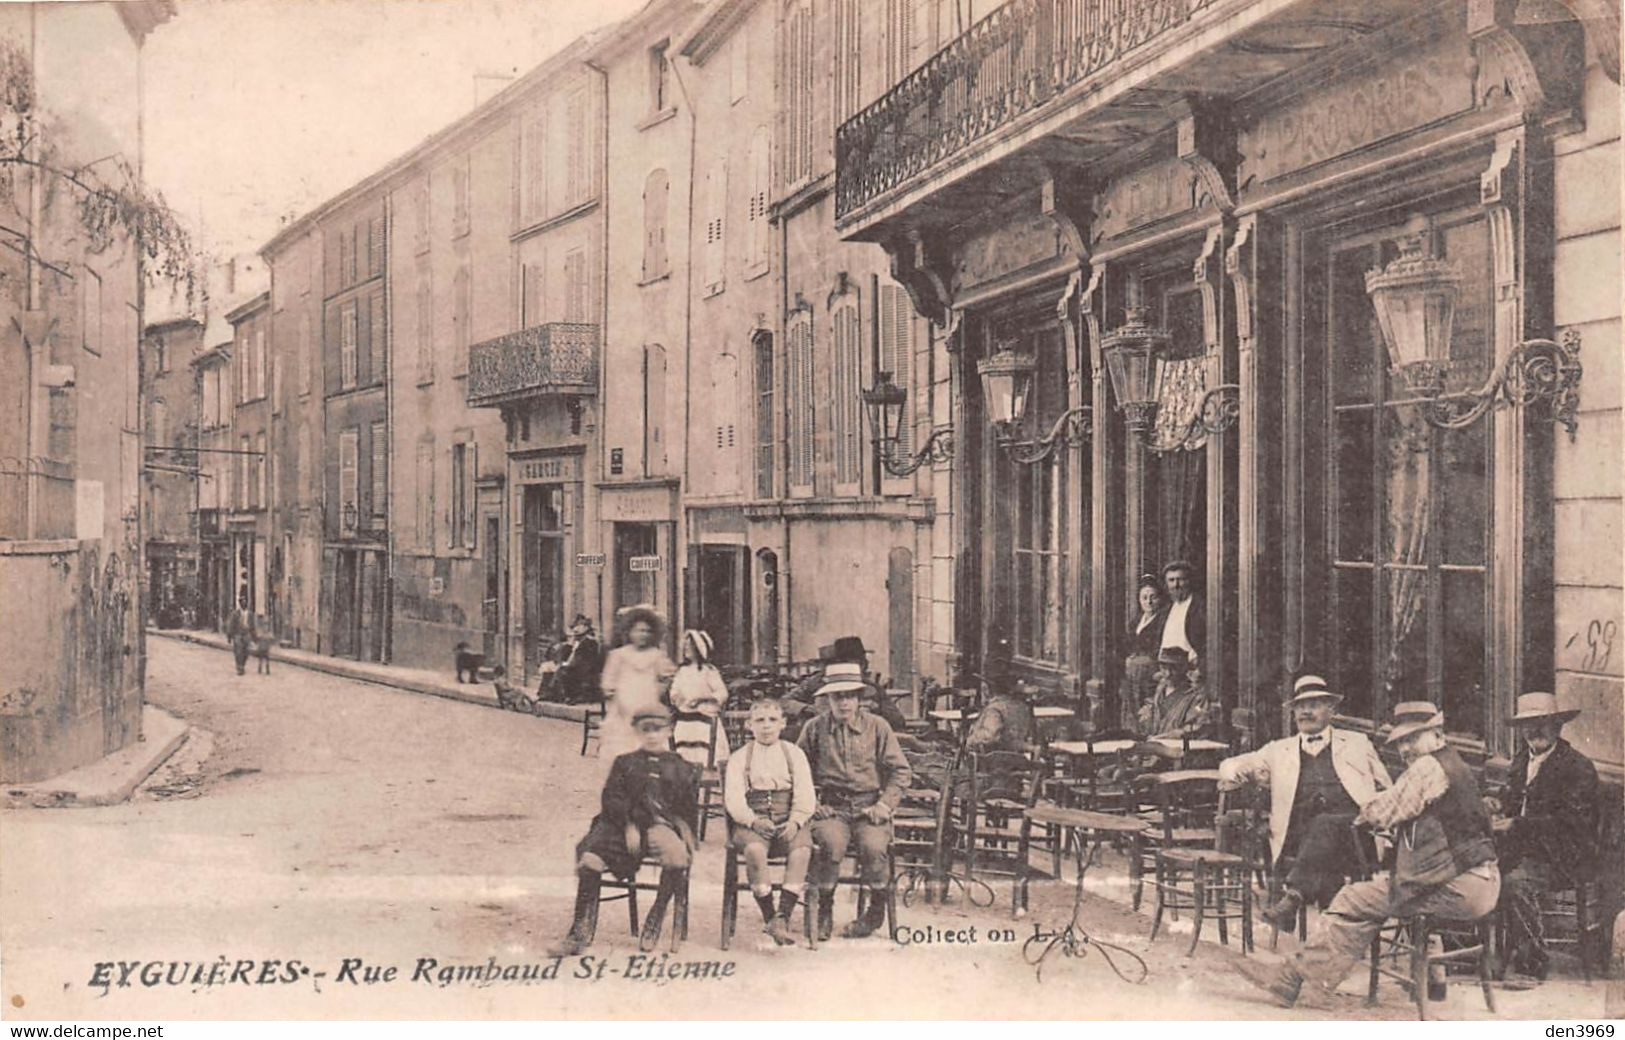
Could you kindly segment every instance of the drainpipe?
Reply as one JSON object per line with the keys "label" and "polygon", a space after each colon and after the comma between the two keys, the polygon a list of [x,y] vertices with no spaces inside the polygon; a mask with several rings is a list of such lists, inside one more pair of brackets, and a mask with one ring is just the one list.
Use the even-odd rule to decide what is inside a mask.
{"label": "drainpipe", "polygon": [[[608,447],[604,429],[606,408],[607,356],[609,349],[609,314],[608,307],[610,260],[610,193],[608,189],[608,140],[610,132],[610,95],[607,69],[591,60],[583,59],[584,66],[598,75],[602,86],[600,113],[599,184],[598,188],[601,217],[600,351],[597,395],[592,436],[596,443],[599,465],[597,475],[589,484],[594,487],[609,473]],[[604,570],[613,564],[606,550],[606,567],[594,567],[596,608],[599,615],[599,631],[605,634],[606,642],[613,628],[613,611],[607,612],[604,597]],[[592,506],[592,523],[585,522],[586,502],[583,502],[583,527],[590,536],[585,550],[591,552],[604,547],[598,497],[595,493],[590,499]],[[583,473],[582,498],[588,499],[589,478]]]}
{"label": "drainpipe", "polygon": [[[685,494],[690,487],[691,430],[690,425],[692,393],[692,366],[694,206],[696,171],[697,111],[686,87],[679,62],[671,59],[669,64],[689,115],[688,173],[685,245],[686,262],[685,279],[683,433],[682,489]],[[685,535],[673,549],[673,572],[690,580],[697,580],[698,576],[685,574],[688,557],[686,536],[687,510],[680,506],[678,524]],[[676,604],[679,610],[686,610],[686,587],[677,589]],[[681,569],[675,563],[680,551],[684,564]],[[718,246],[725,250],[725,241]]]}
{"label": "drainpipe", "polygon": [[[383,311],[385,318],[385,377],[384,382],[386,456],[385,510],[386,528],[384,575],[381,662],[387,664],[393,660],[393,594],[395,586],[395,525],[393,512],[396,469],[393,383],[396,375],[393,300],[390,254],[393,241],[393,192],[384,194],[383,202],[384,238],[381,244]],[[285,572],[289,561],[284,561]]]}

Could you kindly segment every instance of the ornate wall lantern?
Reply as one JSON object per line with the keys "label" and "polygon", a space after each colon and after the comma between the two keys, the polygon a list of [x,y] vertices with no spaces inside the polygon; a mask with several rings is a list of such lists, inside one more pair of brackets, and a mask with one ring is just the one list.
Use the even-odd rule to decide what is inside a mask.
{"label": "ornate wall lantern", "polygon": [[882,467],[891,476],[908,476],[928,461],[945,461],[953,457],[952,427],[935,430],[917,453],[900,459],[897,455],[907,403],[907,391],[893,382],[890,371],[881,371],[874,385],[860,394],[869,419],[871,435],[877,446]]}
{"label": "ornate wall lantern", "polygon": [[1444,430],[1468,427],[1493,408],[1545,400],[1551,404],[1554,421],[1564,424],[1572,441],[1577,433],[1578,389],[1582,373],[1577,329],[1565,330],[1561,343],[1545,339],[1527,340],[1513,348],[1480,388],[1445,393],[1455,304],[1463,280],[1455,264],[1432,255],[1428,227],[1420,218],[1411,222],[1399,241],[1400,255],[1384,267],[1366,273],[1366,283],[1392,367],[1400,373],[1415,400],[1393,402],[1419,405],[1424,420]]}
{"label": "ornate wall lantern", "polygon": [[1045,436],[1019,436],[1032,394],[1032,379],[1037,366],[1035,357],[1006,347],[977,363],[982,385],[984,403],[998,443],[1013,461],[1023,464],[1034,464],[1049,458],[1059,446],[1077,446],[1089,438],[1091,409],[1086,406],[1074,407],[1061,414]]}
{"label": "ornate wall lantern", "polygon": [[1234,384],[1224,384],[1208,389],[1186,428],[1174,439],[1164,442],[1155,438],[1162,368],[1170,353],[1171,337],[1168,330],[1148,324],[1146,309],[1138,304],[1127,307],[1125,323],[1103,336],[1102,347],[1114,393],[1129,433],[1141,437],[1153,451],[1168,451],[1198,443],[1199,435],[1221,433],[1233,426],[1239,417],[1239,387]]}

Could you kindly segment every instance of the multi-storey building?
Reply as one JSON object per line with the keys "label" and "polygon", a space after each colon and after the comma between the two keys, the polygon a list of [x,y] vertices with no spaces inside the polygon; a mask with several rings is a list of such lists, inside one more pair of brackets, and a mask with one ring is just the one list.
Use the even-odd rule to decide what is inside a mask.
{"label": "multi-storey building", "polygon": [[140,175],[140,46],[146,35],[174,14],[168,2],[126,4],[6,5],[0,9],[0,50],[9,88],[0,102],[0,119],[7,127],[8,176],[0,193],[0,220],[6,246],[0,254],[0,484],[0,582],[6,606],[0,637],[5,679],[0,685],[0,781],[32,781],[87,763],[140,738],[144,666],[141,510],[143,255],[121,226],[86,228],[79,192],[65,172],[122,160]]}
{"label": "multi-storey building", "polygon": [[[679,504],[689,471],[687,390],[693,378],[706,378],[689,352],[693,342],[710,334],[699,322],[690,291],[696,261],[695,224],[697,127],[691,96],[680,75],[673,42],[701,8],[690,2],[653,3],[607,32],[593,59],[602,69],[608,154],[626,159],[609,165],[601,189],[608,197],[597,231],[607,245],[601,458],[594,460],[603,562],[586,572],[603,585],[607,611],[638,603],[656,604],[667,617],[676,619],[687,540]],[[706,192],[726,193],[725,177],[706,184]],[[720,165],[711,177],[724,177]]]}
{"label": "multi-storey building", "polygon": [[177,627],[194,622],[197,616],[199,544],[197,538],[199,405],[193,360],[202,352],[205,325],[194,317],[185,317],[149,324],[144,341],[145,410],[143,527],[145,535],[147,613],[150,621],[160,627]]}
{"label": "multi-storey building", "polygon": [[267,250],[271,276],[268,346],[270,370],[270,494],[268,579],[274,629],[281,640],[294,646],[314,648],[323,644],[320,605],[324,538],[322,526],[325,471],[325,403],[322,344],[324,302],[321,235],[309,226],[288,237],[279,237],[277,250]]}
{"label": "multi-storey building", "polygon": [[[950,564],[954,500],[945,466],[927,461],[911,471],[915,455],[950,418],[950,373],[941,338],[907,306],[905,290],[890,278],[886,253],[866,243],[843,243],[833,233],[833,119],[856,110],[883,89],[883,79],[928,54],[914,4],[871,5],[802,0],[790,3],[717,5],[688,46],[705,85],[708,138],[723,138],[743,190],[722,190],[701,216],[721,232],[705,261],[721,272],[700,286],[698,308],[728,348],[708,387],[694,391],[741,401],[731,412],[696,408],[690,414],[750,416],[748,431],[750,484],[742,528],[715,509],[696,510],[696,527],[704,523],[695,609],[713,628],[728,587],[756,591],[750,627],[768,657],[807,659],[841,635],[858,634],[872,650],[871,667],[905,688],[924,671],[940,675],[954,645]],[[885,372],[906,397],[900,439],[882,443],[865,416],[862,396]],[[688,431],[708,444],[712,473],[727,473],[730,435],[701,428]],[[778,271],[771,299],[759,306],[763,265]],[[724,555],[728,536],[751,550]],[[748,565],[755,571],[746,582],[732,574]],[[738,363],[740,393],[727,386]],[[734,525],[731,537],[712,525]],[[740,605],[720,612],[740,616]]]}
{"label": "multi-storey building", "polygon": [[389,478],[389,332],[386,303],[387,235],[384,192],[376,189],[350,193],[318,212],[315,225],[322,243],[322,333],[324,541],[320,584],[321,649],[336,655],[374,661],[387,659],[389,604],[388,562]]}
{"label": "multi-storey building", "polygon": [[270,408],[268,348],[269,294],[261,292],[234,307],[224,316],[233,329],[229,395],[232,405],[230,425],[228,495],[221,526],[230,550],[230,604],[248,610],[259,618],[269,619],[274,613],[274,594],[270,583],[268,550],[270,534],[269,508],[271,459],[269,449]]}
{"label": "multi-storey building", "polygon": [[192,360],[197,400],[197,477],[196,498],[198,554],[198,586],[196,624],[203,629],[222,629],[236,600],[236,573],[225,519],[232,510],[233,482],[236,472],[232,419],[236,384],[232,362],[232,342],[228,340],[211,346]]}
{"label": "multi-storey building", "polygon": [[[1587,713],[1569,732],[1574,743],[1616,776],[1625,762],[1619,713],[1624,661],[1610,651],[1623,609],[1617,546],[1598,554],[1598,533],[1618,524],[1619,11],[1606,5],[1368,2],[1356,14],[1329,3],[1045,0],[997,6],[884,91],[837,127],[832,221],[844,240],[882,245],[920,312],[947,331],[954,426],[953,647],[972,668],[1004,630],[1023,673],[1113,708],[1136,575],[1176,557],[1195,563],[1207,609],[1202,675],[1255,738],[1278,729],[1280,696],[1300,668],[1322,671],[1345,696],[1350,725],[1379,725],[1394,702],[1426,697],[1443,706],[1451,734],[1484,754],[1511,750],[1506,720],[1517,692],[1552,687]],[[1525,373],[1560,391],[1556,401],[1497,408]]]}

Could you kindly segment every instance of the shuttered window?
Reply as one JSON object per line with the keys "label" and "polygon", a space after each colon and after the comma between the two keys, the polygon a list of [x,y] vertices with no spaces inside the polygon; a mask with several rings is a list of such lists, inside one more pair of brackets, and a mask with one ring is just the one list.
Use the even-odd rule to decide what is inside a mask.
{"label": "shuttered window", "polygon": [[725,160],[718,160],[712,164],[706,179],[706,217],[704,247],[704,282],[706,295],[713,295],[722,291],[725,286],[725,264],[726,258],[725,223],[728,188],[728,172]]}
{"label": "shuttered window", "polygon": [[467,265],[459,268],[454,278],[453,291],[453,341],[456,359],[454,367],[456,375],[466,374],[470,341],[472,294],[471,277]]}
{"label": "shuttered window", "polygon": [[368,223],[367,234],[367,277],[373,277],[383,273],[385,244],[384,219],[380,216],[372,218]]}
{"label": "shuttered window", "polygon": [[384,300],[382,292],[376,292],[369,298],[369,317],[368,326],[370,349],[370,380],[377,385],[385,382],[387,375],[388,346],[385,313],[383,305]]}
{"label": "shuttered window", "polygon": [[848,293],[838,299],[832,315],[832,365],[829,409],[832,425],[834,476],[837,494],[858,494],[862,472],[861,402],[859,396],[862,351],[859,301],[857,293]]}
{"label": "shuttered window", "polygon": [[578,323],[587,321],[587,272],[585,251],[579,247],[569,251],[564,258],[565,321]]}
{"label": "shuttered window", "polygon": [[837,126],[861,109],[862,35],[858,0],[836,0],[834,13],[836,22],[836,37],[833,99],[834,107],[834,121]]}
{"label": "shuttered window", "polygon": [[[921,408],[929,410],[929,388],[916,388],[912,381],[915,344],[913,334],[915,317],[906,291],[897,285],[881,285],[879,292],[879,334],[880,346],[879,369],[890,374],[893,382],[908,393],[903,420],[895,452],[897,457],[907,457],[913,454],[915,439],[915,417]],[[908,493],[912,483],[909,478],[888,476],[883,476],[883,490],[889,493]]]}
{"label": "shuttered window", "polygon": [[383,529],[387,523],[388,501],[388,465],[387,461],[388,443],[386,423],[382,421],[373,421],[370,426],[370,526],[375,529]]}
{"label": "shuttered window", "polygon": [[359,428],[351,427],[341,432],[339,444],[339,516],[342,532],[346,535],[355,534],[358,518],[358,480]]}
{"label": "shuttered window", "polygon": [[416,293],[416,343],[417,377],[419,383],[432,382],[435,376],[433,341],[433,299],[429,264],[419,265]]}
{"label": "shuttered window", "polygon": [[810,493],[813,482],[815,433],[813,395],[812,320],[810,308],[794,312],[787,327],[787,364],[791,427],[789,431],[789,480],[792,492]]}
{"label": "shuttered window", "polygon": [[470,225],[470,174],[468,160],[466,156],[454,161],[452,172],[453,210],[453,237],[460,236],[468,233]]}
{"label": "shuttered window", "polygon": [[544,116],[539,113],[530,118],[523,135],[523,190],[522,223],[527,225],[536,223],[546,215],[546,124]]}
{"label": "shuttered window", "polygon": [[340,324],[340,388],[346,390],[354,388],[357,384],[359,322],[356,304],[352,302],[341,307]]}
{"label": "shuttered window", "polygon": [[431,437],[417,444],[416,467],[416,479],[415,524],[417,543],[421,550],[432,553],[434,548],[435,490],[435,472],[434,445]]}
{"label": "shuttered window", "polygon": [[669,178],[665,169],[654,169],[646,179],[643,195],[644,213],[644,232],[642,280],[647,282],[668,275],[670,268],[667,247],[667,226],[669,202]]}
{"label": "shuttered window", "polygon": [[476,445],[472,442],[459,442],[450,446],[449,483],[450,497],[448,523],[450,548],[474,549],[475,527],[473,513],[477,469],[476,458]]}
{"label": "shuttered window", "polygon": [[812,176],[814,74],[813,55],[814,45],[811,3],[802,0],[793,4],[786,17],[782,67],[784,74],[782,82],[785,92],[783,123],[784,188],[788,190],[799,186]]}
{"label": "shuttered window", "polygon": [[589,195],[589,147],[587,117],[587,97],[585,88],[577,88],[569,95],[566,105],[566,116],[568,131],[566,179],[567,206],[573,207],[586,201]]}
{"label": "shuttered window", "polygon": [[747,200],[746,255],[746,278],[765,271],[769,263],[771,237],[769,218],[770,170],[770,143],[766,128],[758,128],[752,138],[748,160],[749,195]]}
{"label": "shuttered window", "polygon": [[772,498],[774,494],[774,473],[777,442],[774,436],[775,379],[774,374],[774,345],[772,333],[763,330],[756,333],[753,338],[756,408],[756,497],[763,499]]}

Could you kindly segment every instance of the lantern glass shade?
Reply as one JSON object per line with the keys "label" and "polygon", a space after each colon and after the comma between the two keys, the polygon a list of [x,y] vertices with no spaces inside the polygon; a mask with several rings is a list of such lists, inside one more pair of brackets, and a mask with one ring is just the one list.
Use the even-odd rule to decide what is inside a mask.
{"label": "lantern glass shade", "polygon": [[881,371],[874,386],[862,392],[862,398],[868,414],[872,436],[881,444],[895,443],[899,437],[904,409],[907,397],[906,391],[893,382],[890,371]]}
{"label": "lantern glass shade", "polygon": [[1121,409],[1131,414],[1141,413],[1156,401],[1157,378],[1161,362],[1171,339],[1165,330],[1147,325],[1145,308],[1130,307],[1125,324],[1104,337],[1102,346],[1114,392]]}
{"label": "lantern glass shade", "polygon": [[1393,369],[1413,371],[1448,361],[1455,306],[1462,279],[1455,265],[1427,254],[1423,233],[1401,239],[1401,254],[1382,269],[1367,272],[1366,283]]}
{"label": "lantern glass shade", "polygon": [[978,362],[978,370],[982,381],[983,397],[989,421],[1000,427],[1009,427],[1019,423],[1024,416],[1036,362],[1031,355],[1018,353],[1010,349],[1003,349],[992,356]]}

